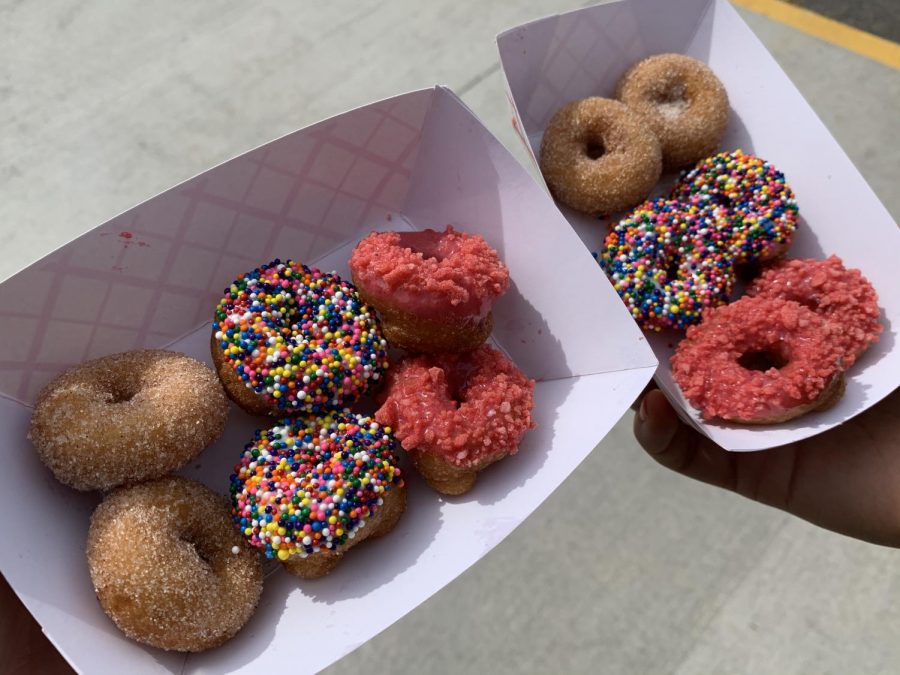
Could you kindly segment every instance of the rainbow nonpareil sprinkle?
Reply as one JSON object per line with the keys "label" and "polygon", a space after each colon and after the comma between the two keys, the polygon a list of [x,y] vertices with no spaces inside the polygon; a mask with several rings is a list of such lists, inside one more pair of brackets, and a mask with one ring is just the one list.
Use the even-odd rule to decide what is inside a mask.
{"label": "rainbow nonpareil sprinkle", "polygon": [[781,172],[764,160],[738,150],[703,159],[695,168],[684,173],[672,192],[671,200],[659,199],[642,204],[616,225],[607,237],[598,260],[635,319],[642,327],[658,331],[670,328],[680,330],[699,322],[705,309],[728,302],[734,283],[734,265],[770,260],[782,254],[789,246],[797,225],[798,209],[794,195]]}
{"label": "rainbow nonpareil sprinkle", "polygon": [[634,318],[642,327],[658,331],[671,328],[680,330],[699,321],[704,310],[727,302],[733,289],[734,271],[731,256],[727,254],[730,243],[730,232],[720,229],[716,212],[662,199],[642,204],[615,226],[606,238],[604,248],[598,255],[599,262]]}
{"label": "rainbow nonpareil sprinkle", "polygon": [[318,413],[352,404],[365,392],[371,382],[380,379],[387,367],[387,345],[374,312],[361,302],[353,285],[337,276],[289,260],[284,262],[277,259],[248,273],[231,284],[216,308],[213,332],[226,360],[248,387],[283,414]]}
{"label": "rainbow nonpareil sprinkle", "polygon": [[729,153],[721,153],[701,161],[695,168],[683,174],[673,190],[671,198],[704,211],[716,210],[732,233],[730,253],[739,264],[770,259],[784,252],[791,242],[798,220],[798,208],[793,191],[785,180],[784,174],[768,162],[756,156],[744,153],[740,149]]}
{"label": "rainbow nonpareil sprinkle", "polygon": [[405,484],[395,456],[396,442],[388,428],[382,427],[370,418],[344,411],[316,419],[288,418],[272,429],[257,431],[253,441],[247,445],[231,479],[231,493],[234,522],[252,546],[262,549],[266,557],[284,561],[293,556],[305,557],[324,549],[337,549],[354,537],[380,507],[387,492]]}

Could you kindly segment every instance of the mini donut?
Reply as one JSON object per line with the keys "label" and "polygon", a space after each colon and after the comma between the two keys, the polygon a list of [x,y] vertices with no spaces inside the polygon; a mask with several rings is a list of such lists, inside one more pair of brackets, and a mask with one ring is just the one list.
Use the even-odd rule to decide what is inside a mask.
{"label": "mini donut", "polygon": [[475,348],[487,339],[493,327],[492,304],[509,288],[509,272],[497,253],[482,237],[455,231],[451,225],[441,233],[430,229],[417,232],[373,232],[355,247],[349,263],[352,276],[362,298],[376,309],[383,323],[385,335],[391,345],[418,352],[466,351]]}
{"label": "mini donut", "polygon": [[658,331],[665,329],[681,330],[699,321],[704,310],[728,302],[732,291],[735,278],[732,259],[728,254],[731,233],[717,228],[718,219],[695,207],[661,199],[641,205],[615,226],[606,238],[604,247],[598,257],[600,264],[635,319],[643,328]]}
{"label": "mini donut", "polygon": [[825,260],[782,260],[765,269],[759,277],[751,283],[747,290],[747,295],[796,301],[842,326],[838,338],[844,349],[843,360],[845,367],[850,367],[870,345],[877,342],[882,331],[877,293],[871,284],[858,269],[846,269],[838,256],[832,256]]}
{"label": "mini donut", "polygon": [[534,426],[532,419],[534,381],[529,379],[502,353],[486,344],[469,353],[406,357],[389,372],[385,388],[380,396],[381,406],[375,414],[376,420],[392,429],[418,470],[434,490],[447,495],[462,495],[474,486],[478,472],[508,455],[515,454],[525,433]]}
{"label": "mini donut", "polygon": [[798,223],[798,208],[795,197],[782,172],[763,159],[738,151],[721,153],[703,160],[693,169],[684,174],[673,189],[672,199],[694,205],[702,209],[715,209],[719,217],[724,217],[726,226],[733,231],[732,253],[737,263],[765,262],[784,254],[790,245]]}
{"label": "mini donut", "polygon": [[372,384],[380,379],[387,365],[386,343],[377,318],[360,299],[353,285],[337,276],[288,260],[284,262],[277,259],[249,272],[232,283],[216,308],[211,347],[214,363],[228,395],[243,409],[254,414],[318,414],[354,403]]}
{"label": "mini donut", "polygon": [[263,578],[260,556],[233,530],[227,500],[199,482],[176,476],[171,476],[154,481],[120,489],[109,494],[93,513],[87,541],[87,560],[95,592],[104,611],[129,638],[160,649],[187,652],[197,652],[221,645],[237,633],[254,613],[262,590]]}
{"label": "mini donut", "polygon": [[182,354],[158,350],[144,350],[116,354],[83,363],[66,371],[49,383],[38,396],[30,423],[29,437],[43,462],[60,482],[79,490],[107,490],[125,483],[133,483],[159,477],[180,468],[221,436],[228,415],[228,401],[214,373],[205,365]]}
{"label": "mini donut", "polygon": [[716,418],[744,424],[771,424],[787,421],[813,410],[824,409],[837,402],[844,390],[843,349],[839,341],[840,327],[797,302],[778,299],[745,296],[737,301],[705,312],[701,324],[687,328],[686,338],[679,343],[671,360],[673,378],[689,401],[708,419]]}
{"label": "mini donut", "polygon": [[632,66],[617,83],[616,97],[630,108],[643,115],[660,141],[663,163],[666,169],[682,168],[714,153],[726,130],[729,113],[729,102],[725,88],[710,68],[703,62],[681,54],[659,54],[645,59]]}
{"label": "mini donut", "polygon": [[646,199],[660,177],[662,166],[660,144],[652,130],[642,117],[618,101],[594,97],[570,103],[556,113],[545,130],[540,149],[540,168],[550,190],[557,200],[576,210],[594,215],[608,214],[632,207]]}
{"label": "mini donut", "polygon": [[352,547],[370,537],[383,536],[394,528],[406,507],[405,484],[395,454],[396,440],[373,419],[345,411],[328,413],[324,417],[287,419],[270,429],[257,431],[253,440],[247,446],[231,477],[232,514],[235,525],[251,545],[261,550],[267,558],[281,561],[287,571],[302,578],[317,578],[329,573]]}

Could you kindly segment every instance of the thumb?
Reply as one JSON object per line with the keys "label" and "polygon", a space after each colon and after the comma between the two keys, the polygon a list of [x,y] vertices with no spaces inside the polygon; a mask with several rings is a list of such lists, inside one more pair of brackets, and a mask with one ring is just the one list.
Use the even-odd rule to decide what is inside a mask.
{"label": "thumb", "polygon": [[735,453],[728,452],[680,421],[664,394],[657,389],[645,394],[634,420],[634,433],[641,446],[661,465],[692,478],[727,489],[735,489],[738,466]]}
{"label": "thumb", "polygon": [[663,393],[657,389],[646,393],[641,402],[634,420],[634,433],[637,440],[648,453],[659,460],[659,456],[665,454],[678,431],[680,425],[680,421]]}

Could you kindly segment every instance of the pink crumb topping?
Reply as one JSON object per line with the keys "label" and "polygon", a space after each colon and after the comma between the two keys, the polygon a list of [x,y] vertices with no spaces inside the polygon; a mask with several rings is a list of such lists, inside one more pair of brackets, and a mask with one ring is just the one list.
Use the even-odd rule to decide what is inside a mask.
{"label": "pink crumb topping", "polygon": [[767,269],[749,286],[747,293],[754,296],[793,300],[838,323],[843,328],[839,338],[844,347],[844,365],[848,367],[873,343],[877,342],[882,329],[877,294],[870,282],[856,269],[846,269],[838,256],[832,256],[825,260],[784,260]]}
{"label": "pink crumb topping", "polygon": [[389,371],[380,409],[374,415],[379,424],[392,427],[403,448],[437,453],[456,466],[467,468],[486,463],[493,457],[516,453],[520,442],[526,431],[534,426],[532,419],[534,381],[529,379],[502,353],[485,344],[473,351],[465,354],[430,355],[406,358]]}
{"label": "pink crumb topping", "polygon": [[439,318],[448,314],[454,317],[485,317],[494,300],[505,292],[509,285],[509,273],[495,250],[488,245],[482,237],[459,232],[448,226],[444,232],[433,231],[373,233],[361,241],[353,251],[349,264],[355,283],[367,294],[409,313],[430,318]]}
{"label": "pink crumb topping", "polygon": [[[688,400],[709,419],[717,417],[728,420],[749,420],[775,418],[788,409],[815,401],[842,370],[843,348],[839,340],[840,327],[797,302],[759,297],[743,297],[734,303],[709,310],[705,313],[701,324],[690,327],[671,360],[674,379]],[[784,365],[763,370],[750,369],[740,364],[739,359],[757,353],[769,354]]]}

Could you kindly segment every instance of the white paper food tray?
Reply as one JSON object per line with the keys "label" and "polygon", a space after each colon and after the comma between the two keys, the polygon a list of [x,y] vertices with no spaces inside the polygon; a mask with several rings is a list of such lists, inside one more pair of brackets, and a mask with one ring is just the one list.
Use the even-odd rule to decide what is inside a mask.
{"label": "white paper food tray", "polygon": [[[536,165],[543,131],[554,113],[568,102],[590,96],[612,97],[619,78],[632,64],[649,55],[668,52],[684,53],[707,63],[726,86],[732,110],[721,150],[741,149],[767,159],[784,172],[796,195],[800,208],[800,224],[789,257],[821,259],[837,253],[848,267],[860,268],[877,290],[885,329],[880,339],[848,372],[846,393],[837,406],[777,426],[751,427],[703,421],[698,411],[691,407],[673,381],[669,361],[681,333],[646,334],[661,364],[655,379],[682,417],[727,450],[742,451],[767,449],[812,436],[840,424],[878,402],[900,384],[900,351],[896,347],[900,322],[900,286],[897,282],[896,260],[900,251],[900,230],[843,151],[782,70],[729,3],[723,0],[621,0],[533,21],[500,34],[497,40],[515,127]],[[567,220],[592,252],[601,249],[608,223],[558,205]],[[663,176],[659,187],[666,192],[674,183],[675,176]]]}
{"label": "white paper food tray", "polygon": [[[0,473],[0,490],[16,515],[4,520],[6,546],[0,547],[2,573],[74,668],[86,673],[257,673],[286,666],[298,673],[321,669],[378,633],[468,568],[522,522],[595,447],[651,378],[658,362],[604,276],[543,190],[450,90],[438,86],[368,105],[290,134],[206,172],[114,218],[0,284],[0,322],[6,328],[0,365],[0,427],[9,469]],[[222,290],[238,275],[276,257],[291,258],[346,275],[351,248],[372,229],[442,228],[447,224],[485,237],[509,266],[513,286],[496,304],[494,339],[537,384],[535,392],[537,428],[527,435],[519,453],[484,473],[470,495],[443,500],[414,475],[409,476],[409,508],[393,534],[355,549],[328,578],[303,582],[275,568],[267,578],[259,610],[242,632],[224,647],[188,657],[143,647],[125,638],[100,609],[91,587],[84,552],[89,516],[99,497],[75,492],[55,481],[26,439],[30,406],[40,388],[62,369],[92,357],[145,346],[180,350],[207,362],[213,310]],[[227,494],[229,474],[254,429],[267,423],[234,409],[224,436],[184,472]]]}

